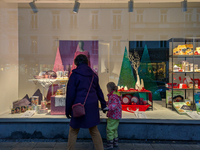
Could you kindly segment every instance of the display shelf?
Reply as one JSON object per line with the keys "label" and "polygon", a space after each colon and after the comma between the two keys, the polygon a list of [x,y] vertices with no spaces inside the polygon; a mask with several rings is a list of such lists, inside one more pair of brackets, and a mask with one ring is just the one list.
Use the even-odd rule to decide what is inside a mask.
{"label": "display shelf", "polygon": [[196,58],[200,57],[200,55],[193,55],[195,54],[189,55],[176,55],[170,54],[169,57],[178,58],[191,58],[195,57]]}
{"label": "display shelf", "polygon": [[200,75],[200,72],[174,72],[170,71],[169,73],[181,73],[179,74],[183,73],[181,74],[186,73],[193,73],[198,74],[199,73]]}
{"label": "display shelf", "polygon": [[[173,88],[175,90],[193,90],[193,88],[189,89],[190,88]],[[172,90],[172,88],[170,88],[168,89]],[[196,89],[196,90],[200,90],[200,89]]]}
{"label": "display shelf", "polygon": [[[43,88],[43,93],[42,91],[43,97],[43,101],[45,99],[44,96],[44,91],[46,88],[46,92],[51,85],[56,83],[61,84],[66,84],[68,81],[68,77],[66,78],[60,78],[52,79],[48,78],[36,79],[29,79],[28,81],[32,82],[36,84],[37,83],[41,84]],[[53,85],[52,87],[52,96],[53,94]]]}
{"label": "display shelf", "polygon": [[[151,107],[151,108],[153,112],[153,104],[152,95],[151,91],[119,91],[119,92],[122,96],[123,98],[123,95],[130,94],[140,93],[144,93],[148,94],[147,104],[144,105],[126,105],[127,106],[125,109],[125,105],[123,105],[122,103],[123,109],[124,110],[126,111],[128,107],[131,107],[135,109],[135,108],[139,108],[139,107],[143,110],[146,108],[147,109],[146,107]],[[142,106],[145,108],[143,109]],[[152,104],[149,103],[150,101],[151,103]],[[139,100],[140,102],[140,99]]]}
{"label": "display shelf", "polygon": [[[195,63],[196,64],[199,65],[196,67],[200,66],[200,61],[198,61],[200,57],[200,55],[195,55],[195,50],[197,50],[197,47],[200,47],[200,39],[198,38],[193,37],[189,38],[173,38],[169,40],[169,63],[171,67],[170,66],[169,75],[169,83],[177,83],[179,81],[176,76],[180,76],[178,78],[182,78],[180,80],[184,78],[186,77],[184,76],[188,76],[193,79],[199,79],[200,77],[200,72],[194,72],[194,68]],[[195,88],[195,84],[193,81],[189,81],[189,82],[193,82],[193,88],[180,88],[170,88],[168,89],[172,90],[172,102],[173,104],[174,100],[173,90],[185,90],[185,98],[189,96],[187,95],[193,95],[193,99],[190,100],[193,102],[194,105],[194,91],[196,90],[200,90]],[[186,73],[184,70],[186,66],[184,64],[183,68],[181,68],[184,72],[174,72],[174,65],[178,64],[182,61],[184,61],[189,64],[188,65],[188,69],[186,70],[193,70],[193,71],[187,71]],[[192,69],[190,67],[189,63],[192,64],[193,64]],[[178,53],[179,55],[174,55],[174,53]],[[190,55],[186,55],[187,52]],[[166,102],[166,106],[170,104],[167,104]],[[184,54],[185,55],[180,55],[182,54]],[[176,78],[177,80],[174,79]]]}

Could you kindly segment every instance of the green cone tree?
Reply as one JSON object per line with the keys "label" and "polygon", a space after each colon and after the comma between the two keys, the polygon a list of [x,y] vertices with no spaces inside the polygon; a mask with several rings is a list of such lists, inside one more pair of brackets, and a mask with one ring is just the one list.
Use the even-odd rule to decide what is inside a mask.
{"label": "green cone tree", "polygon": [[129,88],[134,88],[135,86],[135,79],[133,73],[133,72],[129,59],[128,54],[126,46],[125,48],[122,64],[120,74],[118,82],[118,86],[125,86],[123,87],[127,86]]}
{"label": "green cone tree", "polygon": [[150,57],[148,51],[147,45],[145,45],[143,53],[140,64],[139,70],[138,70],[140,78],[143,79],[144,83],[144,85],[145,89],[146,89],[152,92],[153,101],[154,100],[161,100],[161,98],[160,94],[158,90],[157,84],[155,78],[155,76],[153,72],[153,68],[151,64]]}

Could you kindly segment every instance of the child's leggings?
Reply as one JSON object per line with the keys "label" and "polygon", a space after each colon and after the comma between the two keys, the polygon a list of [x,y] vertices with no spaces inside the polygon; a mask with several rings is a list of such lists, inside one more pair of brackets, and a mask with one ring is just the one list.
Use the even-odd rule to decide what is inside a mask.
{"label": "child's leggings", "polygon": [[107,140],[111,141],[112,140],[115,138],[118,138],[118,131],[119,119],[114,119],[108,118],[107,121],[107,126],[106,130],[107,134]]}

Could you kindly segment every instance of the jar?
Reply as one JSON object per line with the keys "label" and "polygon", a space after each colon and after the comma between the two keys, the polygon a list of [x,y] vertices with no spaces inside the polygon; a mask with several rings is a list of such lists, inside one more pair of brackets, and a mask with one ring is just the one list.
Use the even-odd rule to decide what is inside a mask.
{"label": "jar", "polygon": [[182,70],[184,73],[185,69],[186,61],[182,61]]}
{"label": "jar", "polygon": [[191,81],[189,84],[189,88],[193,88],[193,83]]}
{"label": "jar", "polygon": [[185,72],[188,72],[189,70],[189,63],[187,61],[185,67]]}
{"label": "jar", "polygon": [[175,64],[173,68],[174,72],[178,72],[179,68],[177,65],[176,66]]}
{"label": "jar", "polygon": [[198,70],[198,64],[194,64],[194,71],[197,72]]}
{"label": "jar", "polygon": [[193,63],[191,63],[190,66],[190,71],[193,72]]}

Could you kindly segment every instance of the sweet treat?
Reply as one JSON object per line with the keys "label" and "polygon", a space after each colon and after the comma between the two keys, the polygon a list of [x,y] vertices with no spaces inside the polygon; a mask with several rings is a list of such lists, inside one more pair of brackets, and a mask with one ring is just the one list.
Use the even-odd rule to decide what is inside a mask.
{"label": "sweet treat", "polygon": [[125,86],[124,90],[128,90],[127,86]]}
{"label": "sweet treat", "polygon": [[11,109],[11,114],[15,114],[15,109]]}
{"label": "sweet treat", "polygon": [[16,107],[15,109],[15,113],[21,113],[21,108],[20,107]]}
{"label": "sweet treat", "polygon": [[184,45],[179,45],[175,48],[173,50],[173,55],[193,55],[193,51],[192,48],[193,50],[193,45],[191,44],[186,44]]}
{"label": "sweet treat", "polygon": [[25,111],[27,110],[26,106],[21,106],[21,113],[27,112]]}
{"label": "sweet treat", "polygon": [[196,50],[194,51],[194,55],[200,55],[200,47],[196,47]]}

